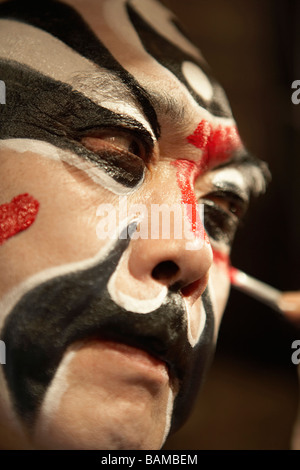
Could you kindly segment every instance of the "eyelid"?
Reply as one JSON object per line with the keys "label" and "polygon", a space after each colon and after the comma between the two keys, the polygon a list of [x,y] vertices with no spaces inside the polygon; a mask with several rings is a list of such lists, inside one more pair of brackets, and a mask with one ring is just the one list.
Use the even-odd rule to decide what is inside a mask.
{"label": "eyelid", "polygon": [[150,148],[153,148],[156,142],[156,140],[148,130],[139,122],[129,118],[120,119],[116,122],[104,122],[94,126],[89,126],[85,128],[78,129],[78,137],[80,137],[101,134],[101,132],[118,132],[129,133],[134,136],[145,139],[145,141]]}
{"label": "eyelid", "polygon": [[143,160],[147,166],[152,158],[155,143],[151,135],[144,127],[136,129],[129,128],[121,126],[101,126],[101,127],[85,129],[85,130],[81,132],[80,139],[81,144],[85,139],[90,137],[95,139],[99,138],[99,144],[102,138],[103,140],[103,147],[112,148],[117,151],[123,152],[127,154],[131,154],[130,153],[114,144],[114,143],[104,139],[104,137],[110,136],[118,136],[125,137],[129,136],[139,142],[142,147],[143,147],[144,151]]}
{"label": "eyelid", "polygon": [[238,213],[237,214],[229,210],[224,209],[220,204],[220,210],[227,212],[230,216],[235,217],[238,219],[242,219],[245,214],[248,207],[248,199],[245,199],[235,192],[231,191],[226,191],[218,189],[219,190],[212,191],[206,194],[199,198],[201,201],[205,200],[210,201],[217,206],[217,202],[214,202],[213,199],[221,198],[221,200],[228,201],[232,202],[236,204],[238,208]]}

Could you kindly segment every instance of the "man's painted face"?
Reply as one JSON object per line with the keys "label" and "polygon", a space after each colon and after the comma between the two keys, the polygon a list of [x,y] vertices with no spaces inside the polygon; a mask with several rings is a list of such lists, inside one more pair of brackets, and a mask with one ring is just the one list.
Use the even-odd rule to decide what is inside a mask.
{"label": "man's painted face", "polygon": [[[0,332],[6,347],[6,364],[1,366],[0,439],[3,447],[56,448],[155,449],[161,447],[169,431],[177,429],[187,417],[212,354],[217,332],[229,291],[230,244],[251,192],[259,193],[265,181],[259,163],[247,155],[239,136],[223,91],[211,76],[200,53],[179,30],[171,13],[154,0],[68,0],[63,3],[52,1],[43,2],[38,6],[30,2],[12,1],[0,4],[0,79],[6,83],[6,105],[0,105]],[[164,209],[175,207],[169,236],[158,229],[152,210],[163,204]],[[204,228],[200,218],[199,204],[204,204]],[[178,226],[186,227],[178,235]]]}

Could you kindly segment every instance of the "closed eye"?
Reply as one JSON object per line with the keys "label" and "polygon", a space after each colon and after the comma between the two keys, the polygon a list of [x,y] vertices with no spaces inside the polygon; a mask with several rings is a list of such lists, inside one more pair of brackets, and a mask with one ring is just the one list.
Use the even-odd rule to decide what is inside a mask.
{"label": "closed eye", "polygon": [[147,156],[148,150],[147,146],[139,139],[130,133],[120,132],[117,133],[112,131],[104,131],[94,135],[86,136],[81,139],[81,144],[94,153],[98,153],[106,149],[111,148],[118,150],[122,153],[131,154],[144,160],[147,160]]}
{"label": "closed eye", "polygon": [[136,156],[143,161],[146,166],[151,159],[153,148],[153,143],[152,139],[148,134],[148,133],[137,130],[114,128],[96,129],[86,131],[80,139],[80,143],[86,148],[94,153],[99,154],[106,152],[112,151],[113,153],[118,152],[122,155],[130,157],[131,155],[134,160]]}

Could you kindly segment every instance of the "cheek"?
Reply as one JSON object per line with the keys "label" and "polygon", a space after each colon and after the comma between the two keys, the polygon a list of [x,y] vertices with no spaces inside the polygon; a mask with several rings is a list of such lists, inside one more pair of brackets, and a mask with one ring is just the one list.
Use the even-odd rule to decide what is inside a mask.
{"label": "cheek", "polygon": [[220,325],[221,320],[226,306],[230,292],[230,288],[229,267],[228,261],[220,260],[215,260],[210,269],[210,280],[209,282],[211,291],[211,295],[214,307],[215,319],[215,337],[216,339]]}
{"label": "cheek", "polygon": [[28,229],[34,222],[37,216],[39,208],[39,202],[29,194],[25,193],[14,197],[11,202],[0,205],[0,245],[1,245],[10,238],[22,231]]}
{"label": "cheek", "polygon": [[[32,199],[31,214],[24,215],[24,206],[18,208],[23,210],[23,215],[15,224],[14,236],[8,237],[0,247],[0,273],[4,272],[5,266],[5,276],[1,275],[0,290],[0,296],[23,280],[32,275],[47,268],[81,260],[93,256],[107,241],[99,240],[96,233],[97,219],[96,212],[99,205],[102,201],[109,202],[110,193],[89,180],[84,174],[70,166],[61,162],[51,161],[45,161],[39,157],[32,154],[20,155],[12,153],[1,156],[0,173],[5,176],[1,183],[1,205],[13,200],[18,195],[29,194]],[[16,208],[9,207],[14,212]]]}

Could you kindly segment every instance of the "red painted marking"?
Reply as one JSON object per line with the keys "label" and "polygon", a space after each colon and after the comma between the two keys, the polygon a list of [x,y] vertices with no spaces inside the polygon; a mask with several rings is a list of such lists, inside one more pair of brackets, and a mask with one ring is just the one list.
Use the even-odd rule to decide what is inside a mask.
{"label": "red painted marking", "polygon": [[213,249],[213,259],[215,263],[222,265],[227,272],[228,276],[230,280],[231,284],[236,284],[237,278],[237,276],[239,272],[239,270],[235,268],[231,265],[231,261],[229,255]]}
{"label": "red painted marking", "polygon": [[201,234],[205,239],[204,230],[197,208],[197,201],[194,192],[194,184],[195,180],[202,172],[219,164],[229,159],[233,152],[241,147],[242,145],[238,132],[235,126],[227,126],[219,125],[214,129],[211,123],[206,120],[202,120],[197,127],[193,134],[187,137],[187,141],[203,151],[201,160],[198,162],[180,159],[171,163],[177,167],[177,182],[182,194],[182,203],[187,205],[187,215],[192,227],[192,231],[199,237]]}
{"label": "red painted marking", "polygon": [[39,202],[30,195],[26,193],[14,197],[10,203],[6,203],[0,206],[0,245],[4,243],[7,239],[28,228],[32,225],[36,218],[39,208]]}
{"label": "red painted marking", "polygon": [[239,271],[235,268],[231,266],[230,265],[229,272],[229,276],[231,283],[232,284],[236,284],[236,278],[238,274]]}
{"label": "red painted marking", "polygon": [[213,249],[213,261],[219,264],[224,264],[227,270],[230,266],[230,259],[229,255],[219,251]]}
{"label": "red painted marking", "polygon": [[232,277],[230,277],[234,275],[234,269],[236,269],[231,266],[231,261],[229,255],[220,251],[213,249],[213,261],[225,270],[231,282]]}
{"label": "red painted marking", "polygon": [[236,126],[225,126],[220,124],[214,129],[211,123],[206,120],[202,120],[193,133],[187,137],[188,142],[203,151],[203,153],[199,169],[201,172],[218,165],[229,159],[233,152],[241,148],[243,146],[237,130]]}
{"label": "red painted marking", "polygon": [[177,182],[179,187],[181,191],[182,198],[181,199],[182,203],[187,205],[187,216],[191,224],[192,230],[198,237],[201,235],[204,237],[204,229],[200,217],[197,206],[197,200],[194,191],[194,182],[199,173],[198,165],[196,162],[187,160],[177,160],[171,163],[177,167]]}

